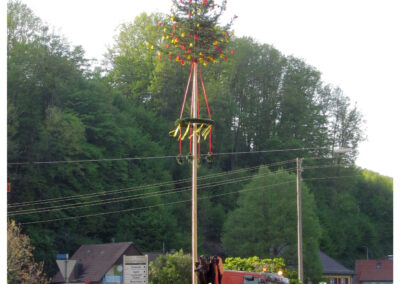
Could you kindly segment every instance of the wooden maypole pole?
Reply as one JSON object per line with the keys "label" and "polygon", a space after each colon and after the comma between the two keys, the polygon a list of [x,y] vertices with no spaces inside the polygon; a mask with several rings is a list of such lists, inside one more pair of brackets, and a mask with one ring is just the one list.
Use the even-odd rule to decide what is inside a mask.
{"label": "wooden maypole pole", "polygon": [[[192,283],[197,284],[197,277],[195,272],[197,259],[197,165],[198,161],[197,148],[198,140],[197,135],[197,123],[193,122],[192,153],[192,216]],[[192,103],[191,118],[197,119],[197,101],[198,94],[197,81],[197,64],[198,63],[194,62],[193,74],[192,95]]]}

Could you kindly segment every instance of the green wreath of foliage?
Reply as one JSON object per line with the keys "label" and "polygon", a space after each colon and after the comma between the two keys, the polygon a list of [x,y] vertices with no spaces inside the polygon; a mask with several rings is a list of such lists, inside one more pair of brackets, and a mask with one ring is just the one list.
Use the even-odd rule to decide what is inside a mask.
{"label": "green wreath of foliage", "polygon": [[[165,19],[157,24],[160,30],[161,38],[157,43],[146,42],[147,46],[153,50],[158,50],[158,59],[162,59],[162,54],[167,55],[170,60],[173,59],[183,65],[192,62],[199,62],[206,66],[210,62],[216,63],[220,59],[227,60],[227,53],[223,51],[226,48],[233,33],[229,31],[236,16],[227,24],[223,26],[218,25],[219,18],[226,9],[227,0],[223,0],[219,5],[213,0],[172,0],[173,4],[170,15],[166,15]],[[230,50],[232,55],[234,50]]]}

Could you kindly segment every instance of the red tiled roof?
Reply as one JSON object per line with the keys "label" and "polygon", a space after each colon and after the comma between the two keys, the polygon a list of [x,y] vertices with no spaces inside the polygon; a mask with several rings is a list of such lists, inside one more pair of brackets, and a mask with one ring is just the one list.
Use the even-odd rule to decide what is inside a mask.
{"label": "red tiled roof", "polygon": [[357,260],[356,263],[356,275],[355,277],[358,284],[360,280],[361,281],[393,281],[393,260]]}

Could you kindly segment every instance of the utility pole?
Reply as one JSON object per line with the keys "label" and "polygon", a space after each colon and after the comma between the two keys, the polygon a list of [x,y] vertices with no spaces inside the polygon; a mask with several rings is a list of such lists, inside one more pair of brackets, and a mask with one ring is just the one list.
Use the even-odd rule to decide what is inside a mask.
{"label": "utility pole", "polygon": [[[192,284],[197,284],[197,277],[195,271],[196,267],[195,264],[197,261],[197,162],[198,158],[197,153],[197,145],[198,141],[197,134],[197,124],[193,123],[192,151],[192,213]],[[192,93],[192,103],[191,118],[197,118],[197,69],[198,67],[196,62],[194,62],[193,78]]]}
{"label": "utility pole", "polygon": [[298,227],[298,279],[302,284],[303,282],[303,261],[302,242],[302,216],[301,195],[302,197],[301,190],[301,181],[302,163],[302,159],[300,158],[296,158],[297,170],[297,205]]}

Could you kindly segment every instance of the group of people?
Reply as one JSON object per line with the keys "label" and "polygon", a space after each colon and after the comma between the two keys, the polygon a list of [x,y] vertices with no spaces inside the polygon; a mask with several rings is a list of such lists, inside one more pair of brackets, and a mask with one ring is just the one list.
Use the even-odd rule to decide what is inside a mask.
{"label": "group of people", "polygon": [[208,259],[204,256],[200,256],[200,261],[196,263],[196,267],[195,271],[198,277],[200,284],[221,284],[223,272],[223,263],[221,258],[216,256],[211,257],[209,261],[206,260]]}

